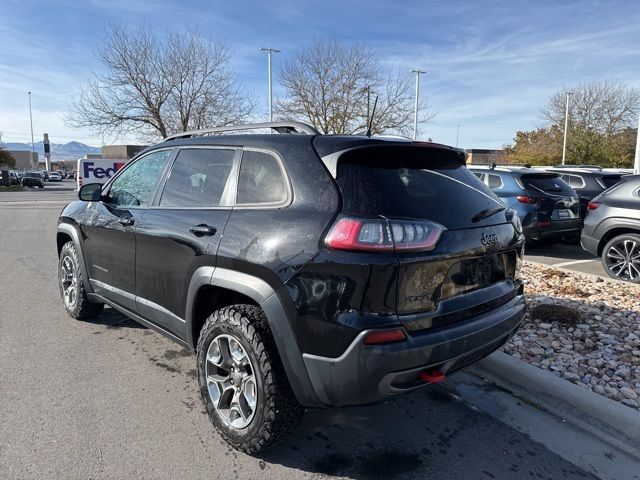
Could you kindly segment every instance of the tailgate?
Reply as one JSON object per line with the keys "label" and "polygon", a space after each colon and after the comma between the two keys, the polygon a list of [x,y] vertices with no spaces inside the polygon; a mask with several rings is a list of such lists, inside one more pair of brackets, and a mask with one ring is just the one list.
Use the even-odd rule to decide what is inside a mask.
{"label": "tailgate", "polygon": [[[397,311],[400,318],[412,323],[416,318],[405,317],[424,312],[433,312],[438,310],[440,314],[452,313],[447,308],[443,308],[442,303],[457,296],[484,289],[499,284],[511,284],[506,290],[515,290],[514,281],[522,249],[512,223],[491,226],[463,229],[445,232],[437,249],[429,254],[410,254],[400,255],[398,277]],[[477,303],[490,301],[496,297],[496,292],[487,292],[486,296],[476,294],[464,308],[474,307]],[[460,308],[460,304],[456,303],[456,308]],[[461,252],[457,254],[449,252]]]}

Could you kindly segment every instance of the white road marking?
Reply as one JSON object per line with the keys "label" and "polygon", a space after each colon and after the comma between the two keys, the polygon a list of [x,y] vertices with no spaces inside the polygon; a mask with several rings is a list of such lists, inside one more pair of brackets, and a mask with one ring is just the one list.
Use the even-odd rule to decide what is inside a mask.
{"label": "white road marking", "polygon": [[587,263],[595,261],[597,262],[599,260],[596,258],[592,259],[589,259],[577,260],[552,264],[552,266],[559,267],[564,267],[578,264]]}

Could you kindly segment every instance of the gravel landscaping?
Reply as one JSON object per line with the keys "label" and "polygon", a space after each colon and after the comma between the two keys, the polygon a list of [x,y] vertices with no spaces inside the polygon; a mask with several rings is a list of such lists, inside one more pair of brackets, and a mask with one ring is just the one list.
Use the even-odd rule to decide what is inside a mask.
{"label": "gravel landscaping", "polygon": [[529,307],[523,323],[517,334],[504,347],[505,352],[585,388],[636,409],[640,409],[640,286],[525,262],[523,268]]}

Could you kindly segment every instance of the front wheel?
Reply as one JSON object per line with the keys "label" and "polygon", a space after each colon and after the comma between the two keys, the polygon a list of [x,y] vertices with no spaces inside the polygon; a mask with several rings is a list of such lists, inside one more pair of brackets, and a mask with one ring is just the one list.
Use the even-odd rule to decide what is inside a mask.
{"label": "front wheel", "polygon": [[607,274],[611,277],[617,279],[634,283],[640,283],[640,235],[636,234],[626,234],[615,237],[606,244],[601,255],[603,266]]}
{"label": "front wheel", "polygon": [[85,290],[85,281],[79,268],[79,261],[75,246],[73,242],[69,241],[62,247],[59,258],[58,270],[59,286],[61,296],[67,313],[74,318],[80,320],[90,319],[98,315],[105,306],[101,303],[91,303],[87,297]]}
{"label": "front wheel", "polygon": [[259,451],[284,437],[294,430],[302,417],[303,409],[296,399],[291,389],[279,357],[265,316],[260,308],[252,305],[234,305],[214,312],[207,320],[201,331],[197,348],[197,367],[200,392],[208,414],[215,428],[225,441],[235,448],[251,454]]}

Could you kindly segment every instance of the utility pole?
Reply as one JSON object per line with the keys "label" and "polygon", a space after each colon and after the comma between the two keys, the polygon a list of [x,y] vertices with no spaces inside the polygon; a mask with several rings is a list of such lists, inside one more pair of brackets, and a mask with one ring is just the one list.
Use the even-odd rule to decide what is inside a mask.
{"label": "utility pole", "polygon": [[260,48],[260,51],[264,51],[267,52],[268,58],[268,92],[269,114],[269,121],[273,122],[272,94],[272,53],[278,53],[282,51],[280,50],[269,47],[266,48]]}
{"label": "utility pole", "polygon": [[414,131],[413,138],[414,142],[417,138],[418,118],[419,91],[419,76],[427,72],[417,69],[410,71],[416,74],[415,100],[414,111]]}
{"label": "utility pole", "polygon": [[563,142],[562,165],[565,165],[567,140],[568,126],[569,102],[570,95],[574,93],[567,91],[566,94],[566,101],[565,116],[564,137]]}
{"label": "utility pole", "polygon": [[367,94],[367,116],[366,127],[368,130],[368,128],[370,121],[370,91],[371,87],[368,85],[366,86]]}
{"label": "utility pole", "polygon": [[634,162],[634,173],[636,174],[640,174],[640,115],[639,117],[638,126],[637,137],[635,153]]}
{"label": "utility pole", "polygon": [[[30,161],[31,166],[33,167],[34,157],[35,156],[34,151],[34,140],[33,127],[32,116],[31,95],[31,91],[28,91],[29,109],[30,120],[31,138],[31,151],[32,153]],[[36,167],[37,169],[37,164]]]}

